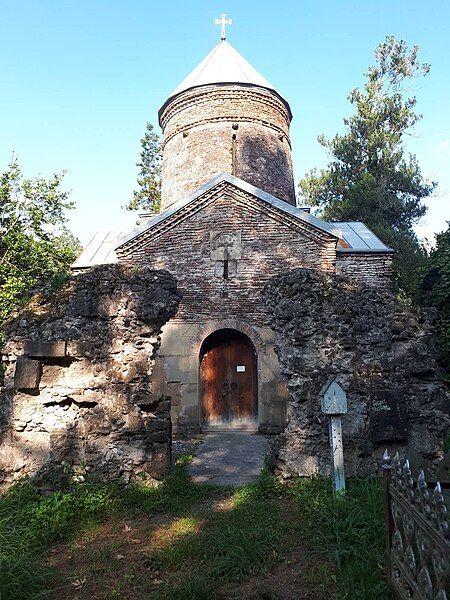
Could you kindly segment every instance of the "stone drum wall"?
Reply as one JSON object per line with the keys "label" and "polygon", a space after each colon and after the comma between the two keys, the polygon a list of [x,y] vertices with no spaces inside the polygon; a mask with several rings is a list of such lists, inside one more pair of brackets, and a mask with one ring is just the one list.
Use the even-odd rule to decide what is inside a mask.
{"label": "stone drum wall", "polygon": [[305,269],[299,269],[283,275],[276,276],[265,288],[265,299],[277,337],[276,349],[289,390],[288,423],[285,433],[281,436],[276,471],[286,477],[293,475],[330,474],[330,465],[327,418],[321,413],[319,391],[328,378],[335,376],[347,393],[349,411],[343,418],[343,435],[345,468],[348,475],[363,475],[376,472],[382,452],[387,447],[393,450],[407,450],[412,462],[433,471],[443,456],[443,438],[449,426],[449,400],[433,355],[429,324],[419,313],[400,304],[390,290],[361,284],[336,275]]}
{"label": "stone drum wall", "polygon": [[176,313],[180,299],[174,277],[167,272],[115,266],[103,266],[72,278],[51,302],[34,297],[30,306],[5,327],[7,342],[2,351],[7,370],[0,398],[0,487],[5,487],[24,475],[34,475],[38,481],[59,480],[75,475],[79,477],[90,471],[104,478],[122,477],[127,480],[134,476],[160,480],[170,463],[171,424],[170,419],[170,398],[153,392],[152,385],[152,369],[160,342],[161,327]]}

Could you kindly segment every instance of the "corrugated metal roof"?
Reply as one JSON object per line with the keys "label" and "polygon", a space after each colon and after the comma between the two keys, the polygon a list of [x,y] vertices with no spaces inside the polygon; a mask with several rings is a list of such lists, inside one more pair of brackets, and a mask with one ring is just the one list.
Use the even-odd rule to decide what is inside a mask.
{"label": "corrugated metal roof", "polygon": [[73,270],[89,268],[96,265],[117,263],[117,256],[114,249],[120,237],[124,235],[124,232],[114,231],[97,231],[85,247],[80,255],[72,266]]}

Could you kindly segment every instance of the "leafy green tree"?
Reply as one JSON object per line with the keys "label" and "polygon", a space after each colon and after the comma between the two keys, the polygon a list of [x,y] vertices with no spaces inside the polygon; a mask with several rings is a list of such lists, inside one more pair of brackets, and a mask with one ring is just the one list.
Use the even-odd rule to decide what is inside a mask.
{"label": "leafy green tree", "polygon": [[408,86],[414,78],[426,75],[431,66],[419,62],[417,45],[409,50],[405,42],[396,40],[393,36],[389,36],[375,50],[376,65],[369,68],[363,90],[354,89],[347,98],[355,108],[355,115],[343,120],[347,131],[328,140],[322,135],[317,140],[331,153],[331,160],[326,169],[310,171],[300,182],[300,189],[307,202],[320,208],[319,212],[325,219],[337,221],[363,221],[388,245],[397,251],[394,261],[394,271],[398,289],[411,298],[414,294],[417,284],[417,270],[426,258],[426,253],[413,231],[413,226],[427,212],[422,200],[432,194],[436,184],[423,178],[415,155],[405,155],[403,146],[404,138],[422,117],[414,111],[416,99],[408,95]]}
{"label": "leafy green tree", "polygon": [[154,128],[151,123],[147,123],[144,136],[141,140],[140,162],[136,164],[140,169],[137,181],[139,189],[133,193],[133,198],[126,206],[126,210],[137,210],[141,209],[156,212],[160,212],[161,206],[161,182],[162,150],[158,135],[154,132]]}
{"label": "leafy green tree", "polygon": [[450,222],[448,222],[449,228],[436,236],[436,247],[431,253],[422,272],[422,277],[420,285],[420,300],[422,305],[432,307],[436,310],[435,331],[443,365],[450,374]]}
{"label": "leafy green tree", "polygon": [[68,193],[60,188],[63,174],[55,174],[49,181],[42,178],[28,179],[23,177],[17,160],[13,159],[5,172],[0,175],[0,322],[4,321],[13,309],[25,303],[34,287],[45,285],[56,285],[68,272],[69,266],[75,259],[80,248],[77,241],[68,231],[65,226],[65,210],[74,207],[68,199]]}

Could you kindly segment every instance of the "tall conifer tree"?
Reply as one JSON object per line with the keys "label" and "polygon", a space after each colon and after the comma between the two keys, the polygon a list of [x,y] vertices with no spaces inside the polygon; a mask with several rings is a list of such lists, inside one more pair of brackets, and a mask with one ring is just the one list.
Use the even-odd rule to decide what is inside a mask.
{"label": "tall conifer tree", "polygon": [[318,139],[321,145],[329,150],[332,158],[326,169],[310,171],[300,182],[300,189],[309,204],[320,207],[320,212],[325,219],[337,221],[363,221],[387,244],[397,251],[394,261],[394,270],[397,289],[409,297],[414,296],[418,281],[417,270],[427,256],[413,230],[413,225],[427,212],[423,200],[433,192],[436,183],[424,180],[415,155],[405,155],[403,144],[404,137],[422,117],[414,111],[416,99],[406,93],[412,79],[426,75],[431,67],[418,61],[418,46],[409,49],[404,41],[399,41],[390,35],[375,50],[376,65],[370,67],[366,75],[366,82],[362,90],[354,89],[347,98],[355,108],[355,114],[344,120],[347,130],[343,135],[339,134],[328,140],[322,135]]}
{"label": "tall conifer tree", "polygon": [[147,123],[144,136],[141,140],[141,144],[140,161],[136,164],[140,169],[137,181],[139,187],[138,190],[134,191],[132,200],[125,206],[129,210],[140,210],[160,212],[161,204],[161,170],[162,162],[161,145],[159,140],[159,136],[155,133],[152,123]]}

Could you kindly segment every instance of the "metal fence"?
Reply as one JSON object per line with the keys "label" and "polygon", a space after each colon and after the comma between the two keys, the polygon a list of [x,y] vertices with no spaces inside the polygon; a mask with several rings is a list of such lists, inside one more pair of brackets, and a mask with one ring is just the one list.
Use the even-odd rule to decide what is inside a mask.
{"label": "metal fence", "polygon": [[439,481],[433,490],[429,489],[422,470],[416,481],[412,476],[408,460],[401,461],[398,452],[392,459],[386,450],[383,456],[382,465],[384,480],[386,523],[386,538],[388,553],[388,575],[391,586],[400,599],[429,600],[448,600],[450,577],[450,534],[447,509]]}

